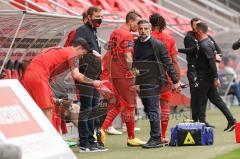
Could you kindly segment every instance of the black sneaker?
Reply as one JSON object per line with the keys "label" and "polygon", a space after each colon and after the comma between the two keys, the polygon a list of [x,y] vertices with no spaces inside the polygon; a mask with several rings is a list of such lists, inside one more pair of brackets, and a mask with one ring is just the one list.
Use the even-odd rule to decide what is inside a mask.
{"label": "black sneaker", "polygon": [[94,145],[88,145],[84,146],[80,146],[80,152],[99,152],[100,150]]}
{"label": "black sneaker", "polygon": [[108,151],[108,149],[104,147],[105,146],[98,143],[95,143],[95,145],[99,150],[99,151],[103,152]]}
{"label": "black sneaker", "polygon": [[159,148],[164,146],[160,140],[155,140],[151,138],[150,138],[148,142],[146,144],[142,145],[142,148],[147,148],[145,149],[152,148]]}
{"label": "black sneaker", "polygon": [[205,126],[208,127],[215,128],[215,126],[210,124],[206,122],[205,121]]}
{"label": "black sneaker", "polygon": [[236,120],[231,121],[233,122],[228,122],[228,124],[226,128],[223,130],[226,131],[231,132],[232,131],[236,128],[235,127]]}
{"label": "black sneaker", "polygon": [[80,150],[78,151],[83,152],[90,152],[90,151],[89,147],[83,146],[85,147],[81,146],[83,147],[80,146]]}

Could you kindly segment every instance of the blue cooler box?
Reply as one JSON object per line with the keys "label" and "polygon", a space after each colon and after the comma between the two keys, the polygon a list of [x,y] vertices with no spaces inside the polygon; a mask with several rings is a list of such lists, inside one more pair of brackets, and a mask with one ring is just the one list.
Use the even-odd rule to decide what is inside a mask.
{"label": "blue cooler box", "polygon": [[175,128],[171,128],[171,135],[170,146],[185,146],[204,145],[213,145],[214,139],[214,137],[213,128],[209,127],[206,127],[204,123],[201,123],[197,122],[195,123],[181,123],[177,124]]}

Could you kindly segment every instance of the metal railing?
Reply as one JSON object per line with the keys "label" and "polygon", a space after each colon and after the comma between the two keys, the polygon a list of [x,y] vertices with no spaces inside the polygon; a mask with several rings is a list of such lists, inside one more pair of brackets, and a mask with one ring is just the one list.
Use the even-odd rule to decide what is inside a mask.
{"label": "metal railing", "polygon": [[[224,0],[226,1],[222,1],[222,3],[231,8],[233,8],[238,11],[240,12],[240,4],[237,3],[231,0]],[[233,6],[235,7],[232,7]]]}
{"label": "metal railing", "polygon": [[[24,8],[28,9],[26,10],[34,11],[30,8],[29,8],[26,6],[16,1],[12,0],[4,0],[0,2],[0,4],[6,5],[7,7],[14,8],[16,10],[20,9],[15,6],[18,6]],[[10,4],[11,3],[13,4]]]}
{"label": "metal railing", "polygon": [[170,0],[161,0],[165,2],[163,3],[166,3],[178,9],[179,9],[184,12],[190,15],[192,15],[192,17],[198,17],[203,20],[209,24],[210,24],[216,28],[216,29],[225,31],[226,30],[228,29],[222,25],[216,23],[203,16],[200,15],[190,10],[185,8],[186,7],[181,6],[176,3],[175,3]]}
{"label": "metal railing", "polygon": [[222,3],[217,2],[219,1],[213,0],[215,1],[211,0],[192,0],[192,1],[201,5],[205,7],[211,12],[215,14],[219,15],[233,22],[234,23],[239,25],[240,24],[239,17],[240,19],[240,15],[239,13],[235,11],[230,8],[229,8],[222,6]]}
{"label": "metal railing", "polygon": [[49,10],[43,7],[38,5],[30,0],[25,0],[25,5],[28,9],[29,7],[30,9],[29,4],[43,11],[44,12],[51,12]]}

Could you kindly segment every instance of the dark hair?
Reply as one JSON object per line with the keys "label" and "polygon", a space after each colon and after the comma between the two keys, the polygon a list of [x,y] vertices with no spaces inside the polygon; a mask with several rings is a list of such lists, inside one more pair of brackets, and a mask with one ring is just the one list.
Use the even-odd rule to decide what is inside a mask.
{"label": "dark hair", "polygon": [[126,23],[127,23],[131,20],[136,20],[137,17],[140,17],[141,19],[141,15],[135,11],[131,11],[127,13],[126,18]]}
{"label": "dark hair", "polygon": [[240,47],[240,39],[238,40],[232,44],[232,49],[235,50],[239,49]]}
{"label": "dark hair", "polygon": [[150,22],[144,19],[140,20],[138,23],[138,25],[145,24],[145,23],[150,24]]}
{"label": "dark hair", "polygon": [[196,17],[194,18],[192,18],[190,22],[191,26],[194,24],[192,23],[200,20],[200,19]]}
{"label": "dark hair", "polygon": [[82,19],[83,19],[87,18],[88,14],[87,15],[87,11],[86,11],[82,13]]}
{"label": "dark hair", "polygon": [[97,6],[92,6],[88,8],[86,12],[87,12],[87,15],[92,16],[94,12],[99,12],[103,10],[99,7]]}
{"label": "dark hair", "polygon": [[157,27],[161,30],[160,31],[164,30],[164,29],[166,26],[166,22],[164,18],[163,19],[163,15],[162,17],[159,13],[155,13],[151,15],[150,14],[149,20],[152,25],[152,26]]}
{"label": "dark hair", "polygon": [[85,39],[81,38],[76,38],[78,39],[73,39],[72,44],[71,42],[71,46],[75,47],[82,46],[82,48],[88,51],[89,51],[90,47],[89,49],[89,45]]}
{"label": "dark hair", "polygon": [[200,22],[196,24],[197,29],[201,30],[203,33],[207,33],[208,29],[208,25],[207,24],[203,22]]}

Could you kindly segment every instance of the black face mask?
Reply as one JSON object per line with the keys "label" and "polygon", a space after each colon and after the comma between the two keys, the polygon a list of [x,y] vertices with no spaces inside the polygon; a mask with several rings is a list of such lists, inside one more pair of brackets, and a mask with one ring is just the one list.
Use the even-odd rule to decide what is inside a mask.
{"label": "black face mask", "polygon": [[94,28],[95,26],[97,28],[98,26],[99,28],[102,22],[102,19],[93,19],[91,20]]}

